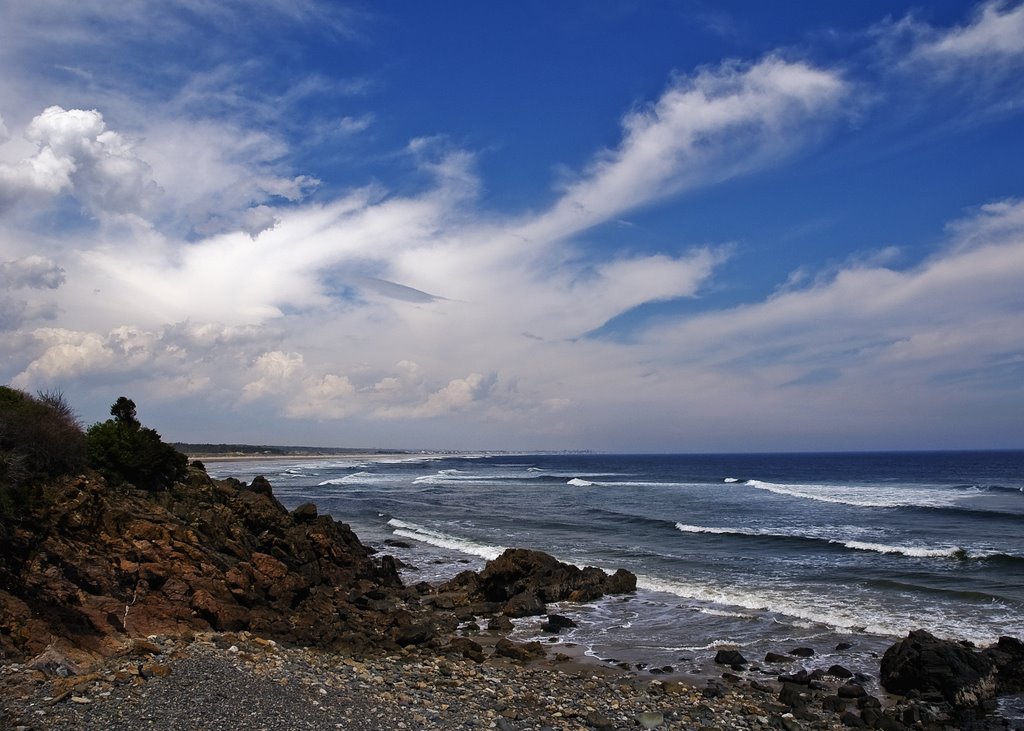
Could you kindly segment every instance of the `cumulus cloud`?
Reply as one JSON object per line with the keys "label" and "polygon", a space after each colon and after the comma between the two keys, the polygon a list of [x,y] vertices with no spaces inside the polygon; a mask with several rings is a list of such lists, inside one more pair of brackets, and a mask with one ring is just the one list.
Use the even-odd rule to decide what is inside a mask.
{"label": "cumulus cloud", "polygon": [[316,375],[308,370],[303,355],[293,352],[272,351],[264,353],[257,358],[251,369],[251,373],[256,379],[246,384],[242,390],[242,400],[272,399],[280,404],[284,415],[293,418],[333,419],[342,418],[355,410],[351,399],[356,390],[346,376],[334,374]]}
{"label": "cumulus cloud", "polygon": [[256,131],[226,120],[165,118],[148,124],[137,149],[152,170],[153,178],[164,192],[162,214],[174,221],[181,232],[206,237],[230,231],[242,231],[250,235],[257,235],[271,226],[270,218],[278,204],[291,204],[305,199],[321,182],[312,176],[289,174],[280,161],[289,151],[288,145],[276,135],[266,131]]}
{"label": "cumulus cloud", "polygon": [[65,192],[74,196],[95,215],[145,212],[159,191],[151,177],[149,166],[135,155],[133,144],[117,133],[107,129],[102,114],[95,110],[66,109],[52,105],[34,118],[25,130],[25,138],[36,147],[35,154],[14,163],[0,163],[0,208],[7,207],[22,197],[49,198]]}
{"label": "cumulus cloud", "polygon": [[40,289],[56,289],[66,282],[65,271],[52,260],[46,257],[37,255],[31,255],[12,261],[0,262],[0,284],[11,289],[27,288]]}

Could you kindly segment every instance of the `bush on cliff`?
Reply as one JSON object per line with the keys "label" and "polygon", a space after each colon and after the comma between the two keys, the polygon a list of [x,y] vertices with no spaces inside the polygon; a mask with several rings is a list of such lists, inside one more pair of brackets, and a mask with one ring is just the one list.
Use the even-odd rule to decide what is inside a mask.
{"label": "bush on cliff", "polygon": [[23,509],[40,483],[52,478],[81,471],[86,466],[86,439],[74,411],[59,391],[39,392],[35,397],[23,391],[0,385],[0,513],[8,514],[16,513]]}
{"label": "bush on cliff", "polygon": [[89,463],[112,484],[128,483],[143,489],[156,490],[169,488],[176,481],[184,480],[188,475],[187,457],[162,441],[158,431],[142,426],[137,417],[135,403],[129,398],[122,396],[111,407],[112,419],[91,425],[86,434]]}

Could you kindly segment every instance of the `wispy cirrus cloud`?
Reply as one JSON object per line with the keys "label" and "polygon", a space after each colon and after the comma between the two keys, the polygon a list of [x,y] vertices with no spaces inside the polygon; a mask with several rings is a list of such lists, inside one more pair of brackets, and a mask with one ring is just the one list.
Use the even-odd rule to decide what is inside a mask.
{"label": "wispy cirrus cloud", "polygon": [[931,29],[922,33],[925,37],[913,51],[912,58],[921,59],[937,63],[967,63],[980,60],[990,61],[1004,59],[1013,59],[1019,61],[1024,59],[1024,5],[1013,6],[1004,0],[991,0],[980,7],[969,24],[942,31]]}
{"label": "wispy cirrus cloud", "polygon": [[759,168],[791,153],[812,138],[815,124],[830,118],[848,95],[849,86],[837,72],[771,56],[753,64],[727,63],[676,79],[655,102],[630,112],[623,121],[623,138],[618,147],[601,152],[575,183],[571,183],[552,210],[522,228],[522,236],[546,238],[564,237],[690,187],[715,183]]}

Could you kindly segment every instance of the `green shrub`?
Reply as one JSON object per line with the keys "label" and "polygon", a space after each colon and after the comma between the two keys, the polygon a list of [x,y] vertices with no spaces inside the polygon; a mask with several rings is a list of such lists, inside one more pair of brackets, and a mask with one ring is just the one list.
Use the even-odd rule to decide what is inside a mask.
{"label": "green shrub", "polygon": [[86,433],[89,464],[113,484],[128,483],[143,489],[154,490],[166,489],[175,482],[186,479],[188,461],[186,456],[162,441],[159,433],[153,429],[142,426],[136,415],[136,406],[132,400],[122,396],[116,401],[111,410],[112,419],[92,425]]}
{"label": "green shrub", "polygon": [[86,465],[86,440],[74,411],[59,391],[39,392],[35,397],[23,391],[0,385],[0,510],[6,514],[17,512],[27,504],[33,492],[33,488],[46,480],[62,475],[80,472]]}

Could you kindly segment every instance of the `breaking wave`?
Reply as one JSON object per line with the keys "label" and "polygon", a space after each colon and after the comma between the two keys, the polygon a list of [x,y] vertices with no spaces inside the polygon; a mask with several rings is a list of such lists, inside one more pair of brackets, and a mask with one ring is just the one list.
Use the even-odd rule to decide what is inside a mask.
{"label": "breaking wave", "polygon": [[489,545],[480,543],[430,529],[420,525],[392,518],[387,524],[392,527],[394,535],[405,537],[422,543],[481,557],[488,560],[493,560],[506,550],[505,546]]}
{"label": "breaking wave", "polygon": [[1024,558],[989,550],[968,550],[958,546],[942,546],[896,545],[879,542],[833,537],[796,530],[710,527],[676,523],[674,527],[682,533],[742,536],[816,543],[841,546],[847,549],[918,558],[944,558],[962,560],[1024,560]]}

